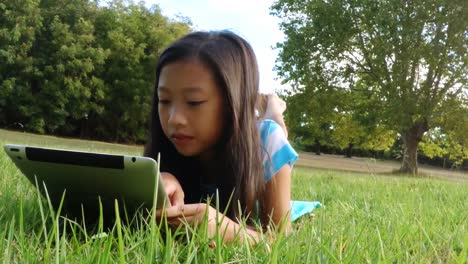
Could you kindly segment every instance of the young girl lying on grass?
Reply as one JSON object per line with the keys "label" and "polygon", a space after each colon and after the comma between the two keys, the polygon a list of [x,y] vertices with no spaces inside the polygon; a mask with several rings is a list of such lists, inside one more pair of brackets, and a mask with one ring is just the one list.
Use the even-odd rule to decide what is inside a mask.
{"label": "young girl lying on grass", "polygon": [[[244,39],[229,31],[191,33],[174,42],[160,56],[156,70],[156,80],[151,117],[149,140],[145,148],[145,156],[156,158],[160,152],[161,175],[172,206],[164,212],[170,224],[176,226],[184,222],[194,225],[200,224],[206,215],[208,219],[208,235],[213,236],[218,225],[224,241],[243,240],[240,222],[243,217],[258,219],[264,228],[271,224],[278,228],[290,229],[290,201],[291,169],[298,156],[289,143],[283,129],[282,112],[285,108],[284,102],[274,97],[270,97],[270,107],[267,107],[266,114],[270,119],[257,119],[256,112],[259,88],[259,78],[257,62],[252,48]],[[259,241],[260,233],[252,228],[247,228],[246,232],[251,242]],[[219,212],[215,209],[216,203],[206,204],[206,198],[211,196],[214,202],[216,189],[219,195]],[[226,218],[221,214],[226,210]]]}

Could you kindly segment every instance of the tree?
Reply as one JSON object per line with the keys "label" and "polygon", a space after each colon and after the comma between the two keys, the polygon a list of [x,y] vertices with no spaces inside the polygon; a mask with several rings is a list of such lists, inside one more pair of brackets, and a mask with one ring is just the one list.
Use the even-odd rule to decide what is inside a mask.
{"label": "tree", "polygon": [[94,35],[94,28],[91,22],[81,17],[71,25],[63,23],[60,17],[56,15],[48,26],[48,46],[49,50],[48,57],[44,62],[43,78],[40,83],[41,87],[38,104],[42,110],[40,116],[45,122],[46,132],[52,133],[59,129],[63,134],[77,135],[83,120],[93,113],[102,113],[105,94],[103,88],[103,82],[99,77],[96,69],[103,64],[109,53],[96,45]]}
{"label": "tree", "polygon": [[310,0],[306,1],[279,0],[272,7],[272,13],[282,19],[281,27],[286,36],[286,41],[277,45],[280,50],[277,68],[280,76],[301,90],[331,86],[351,91],[356,96],[355,107],[389,129],[398,132],[404,144],[404,153],[400,171],[417,175],[417,151],[419,143],[426,132],[439,125],[443,126],[442,117],[446,116],[445,107],[448,101],[463,108],[462,101],[467,97],[467,25],[465,17],[467,6],[460,0],[399,1],[395,0],[374,1],[370,0]]}
{"label": "tree", "polygon": [[331,126],[336,117],[336,113],[335,109],[336,101],[332,98],[339,99],[339,96],[332,96],[328,98],[321,97],[316,93],[314,97],[303,94],[306,92],[310,94],[310,90],[309,90],[302,93],[290,94],[284,94],[283,97],[288,103],[288,109],[285,113],[285,118],[287,123],[290,136],[295,142],[308,147],[313,146],[314,150],[317,155],[321,155],[321,146],[327,145],[331,144],[330,140]]}
{"label": "tree", "polygon": [[143,142],[146,138],[148,118],[151,106],[151,97],[155,80],[155,68],[157,59],[164,48],[176,39],[189,32],[190,21],[174,21],[164,17],[157,5],[148,10],[142,2],[135,4],[131,1],[124,1],[116,0],[109,3],[108,7],[103,7],[96,21],[96,30],[101,47],[111,52],[102,67],[102,77],[107,91],[105,101],[106,107],[97,122],[93,122],[99,137],[118,141]]}
{"label": "tree", "polygon": [[20,122],[24,124],[28,121],[32,113],[36,110],[33,104],[34,98],[30,93],[33,78],[38,75],[39,70],[34,64],[35,60],[31,53],[38,34],[42,28],[42,18],[40,14],[39,4],[39,0],[31,0],[18,2],[14,0],[8,0],[0,2],[0,106],[0,126],[9,126],[13,123]]}
{"label": "tree", "polygon": [[27,131],[42,133],[125,142],[145,141],[155,76],[155,66],[158,56],[169,43],[190,31],[190,21],[185,18],[169,19],[163,16],[159,7],[146,8],[143,1],[137,4],[130,0],[115,0],[99,6],[98,1],[82,0],[26,0],[22,1],[6,0],[0,3],[0,127],[8,127],[14,123],[22,123]]}
{"label": "tree", "polygon": [[440,116],[436,123],[436,127],[424,136],[421,145],[421,149],[424,154],[430,158],[437,157],[444,158],[444,164],[446,159],[453,161],[455,166],[460,166],[464,160],[468,159],[468,103],[466,99],[461,105],[450,102],[452,101],[448,99],[444,108],[444,114]]}
{"label": "tree", "polygon": [[103,63],[105,56],[101,48],[95,46],[93,34],[94,29],[92,23],[89,19],[96,7],[84,0],[76,1],[65,1],[49,0],[47,1],[7,1],[0,4],[2,24],[0,47],[2,58],[6,58],[6,62],[2,63],[1,92],[0,113],[5,115],[1,120],[7,123],[22,122],[27,130],[40,133],[55,133],[59,130],[73,130],[75,126],[74,122],[91,109],[99,109],[101,106],[98,98],[103,96],[99,90],[100,82],[94,70],[95,66]]}

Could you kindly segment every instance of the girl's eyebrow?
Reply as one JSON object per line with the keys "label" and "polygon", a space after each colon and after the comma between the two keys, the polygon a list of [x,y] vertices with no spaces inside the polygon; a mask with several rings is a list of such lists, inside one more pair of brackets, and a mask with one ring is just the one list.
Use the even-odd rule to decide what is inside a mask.
{"label": "girl's eyebrow", "polygon": [[169,89],[164,86],[158,86],[157,89],[158,92],[168,92]]}

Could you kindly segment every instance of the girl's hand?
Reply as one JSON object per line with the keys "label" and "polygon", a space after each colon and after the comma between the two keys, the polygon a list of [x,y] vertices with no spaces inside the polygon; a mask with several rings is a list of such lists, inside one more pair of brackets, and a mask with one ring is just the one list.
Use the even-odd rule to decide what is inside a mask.
{"label": "girl's hand", "polygon": [[223,214],[216,211],[216,209],[212,207],[205,203],[199,203],[197,204],[184,204],[172,207],[165,209],[165,213],[168,223],[172,226],[179,226],[184,223],[187,223],[192,226],[201,224],[206,214],[207,219],[208,237],[214,237],[217,228],[216,219],[220,222],[225,221],[230,221],[227,217],[223,216]]}
{"label": "girl's hand", "polygon": [[[207,216],[207,234],[209,238],[213,238],[216,234],[217,227],[219,229],[219,233],[225,242],[231,242],[237,239],[242,242],[247,242],[251,244],[254,244],[258,242],[260,238],[260,234],[253,229],[248,228],[244,228],[221,213],[216,211],[216,209],[205,203],[200,203],[196,204],[186,204],[177,206],[173,206],[169,208],[158,210],[158,216],[160,217],[164,215],[171,226],[177,227],[184,223],[194,226],[201,224]],[[238,232],[243,228],[244,232]]]}
{"label": "girl's hand", "polygon": [[180,184],[176,178],[175,177],[175,176],[170,173],[166,172],[161,172],[160,176],[164,185],[165,190],[171,203],[172,207],[184,205],[184,199],[185,195],[183,190]]}
{"label": "girl's hand", "polygon": [[268,94],[267,104],[264,118],[275,120],[282,120],[284,111],[286,110],[286,103],[280,98],[275,94],[274,93],[272,94]]}
{"label": "girl's hand", "polygon": [[266,119],[270,119],[276,121],[281,127],[287,139],[288,133],[286,125],[283,118],[283,114],[286,109],[286,103],[280,98],[275,94],[268,94],[267,104],[264,117]]}

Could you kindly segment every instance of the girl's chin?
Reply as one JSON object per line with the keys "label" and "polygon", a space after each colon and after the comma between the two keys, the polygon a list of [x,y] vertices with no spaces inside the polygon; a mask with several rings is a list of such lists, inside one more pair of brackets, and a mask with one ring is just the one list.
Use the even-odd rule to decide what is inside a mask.
{"label": "girl's chin", "polygon": [[176,150],[183,156],[189,158],[195,158],[201,161],[209,161],[213,159],[213,155],[208,153],[203,153],[195,151],[183,151],[179,149]]}
{"label": "girl's chin", "polygon": [[178,148],[176,145],[176,151],[177,149],[178,153],[185,157],[195,157],[199,156],[199,153],[196,151],[190,150],[183,148]]}

